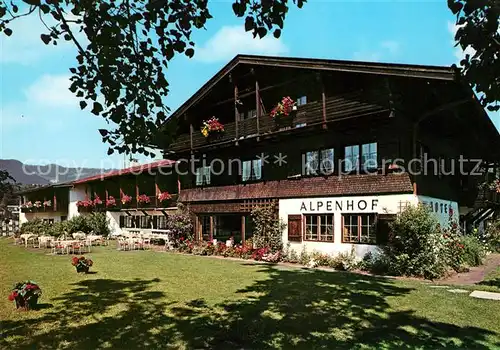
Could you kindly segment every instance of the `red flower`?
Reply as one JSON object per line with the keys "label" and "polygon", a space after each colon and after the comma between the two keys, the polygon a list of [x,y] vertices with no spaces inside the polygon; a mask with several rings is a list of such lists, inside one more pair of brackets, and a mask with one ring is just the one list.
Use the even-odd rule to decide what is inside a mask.
{"label": "red flower", "polygon": [[184,241],[184,237],[180,237],[179,239],[180,241]]}
{"label": "red flower", "polygon": [[18,295],[19,294],[15,291],[14,291],[8,296],[8,300],[10,301],[14,301]]}

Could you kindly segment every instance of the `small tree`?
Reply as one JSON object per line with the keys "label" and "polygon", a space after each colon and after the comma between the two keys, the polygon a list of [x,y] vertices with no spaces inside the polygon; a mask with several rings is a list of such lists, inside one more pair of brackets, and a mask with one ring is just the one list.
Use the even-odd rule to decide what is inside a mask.
{"label": "small tree", "polygon": [[179,204],[178,207],[178,211],[174,214],[169,214],[167,218],[166,228],[171,231],[175,239],[184,238],[192,240],[193,236],[193,227],[194,227],[191,213],[183,206]]}
{"label": "small tree", "polygon": [[255,227],[253,235],[253,241],[256,248],[269,248],[272,252],[281,251],[283,250],[283,246],[282,233],[286,226],[279,218],[276,211],[268,206],[264,206],[260,207],[257,207],[252,210],[251,214]]}
{"label": "small tree", "polygon": [[387,245],[384,249],[385,253],[389,259],[389,272],[393,274],[415,276],[422,276],[426,278],[433,279],[443,276],[447,269],[446,258],[446,251],[443,238],[437,221],[431,214],[426,207],[420,205],[418,206],[410,206],[401,213],[391,225],[392,232]]}

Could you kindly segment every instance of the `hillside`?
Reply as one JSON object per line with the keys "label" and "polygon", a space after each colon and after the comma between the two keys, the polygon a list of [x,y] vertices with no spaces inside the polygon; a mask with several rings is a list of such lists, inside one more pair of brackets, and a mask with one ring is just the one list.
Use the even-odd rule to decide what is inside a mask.
{"label": "hillside", "polygon": [[45,185],[51,183],[58,183],[71,181],[90,176],[96,175],[114,169],[84,168],[79,169],[75,168],[69,168],[53,164],[45,165],[29,165],[13,159],[0,159],[0,169],[8,171],[11,176],[20,184],[41,185]]}

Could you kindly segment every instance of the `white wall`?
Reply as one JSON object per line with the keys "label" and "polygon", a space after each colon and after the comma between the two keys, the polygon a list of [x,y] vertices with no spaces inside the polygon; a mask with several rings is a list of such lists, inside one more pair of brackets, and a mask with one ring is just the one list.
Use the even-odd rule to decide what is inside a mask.
{"label": "white wall", "polygon": [[[357,213],[398,214],[408,205],[414,205],[422,203],[430,208],[431,202],[433,206],[432,212],[436,217],[442,226],[448,226],[450,215],[450,207],[452,210],[452,218],[458,223],[459,214],[457,202],[410,194],[404,194],[400,195],[363,196],[351,197],[335,197],[283,199],[279,201],[279,216],[282,221],[288,223],[288,215],[307,214],[334,214],[334,242],[312,242],[308,241],[296,242],[290,242],[290,247],[298,253],[304,248],[309,252],[316,251],[325,253],[335,255],[341,252],[350,252],[353,247],[358,258],[362,258],[369,251],[375,252],[378,249],[376,245],[342,243],[342,214]],[[283,240],[287,245],[288,241],[288,231],[286,228],[283,233]]]}
{"label": "white wall", "polygon": [[106,215],[109,220],[109,225],[111,233],[111,235],[120,235],[122,234],[122,230],[119,225],[120,223],[120,216],[125,215],[127,215],[126,214],[119,212],[106,211]]}
{"label": "white wall", "polygon": [[85,189],[86,191],[86,186],[84,185],[78,185],[71,188],[70,187],[69,194],[68,219],[69,219],[73,218],[72,217],[80,215],[78,208],[76,204],[78,201],[85,200],[86,194]]}
{"label": "white wall", "polygon": [[[377,246],[373,245],[342,243],[342,234],[341,230],[342,226],[342,214],[353,213],[364,213],[395,214],[399,213],[400,209],[408,205],[413,205],[417,204],[417,197],[412,194],[405,194],[403,195],[367,196],[347,197],[333,197],[311,198],[284,199],[279,201],[279,215],[281,220],[286,223],[288,222],[288,215],[307,214],[334,214],[334,242],[311,242],[307,241],[299,242],[290,242],[292,248],[298,253],[305,247],[308,252],[316,251],[325,253],[335,255],[341,252],[350,252],[353,247],[357,255],[360,259],[369,251],[373,251],[377,250]],[[288,241],[288,231],[286,228],[283,233],[283,240],[287,245]]]}

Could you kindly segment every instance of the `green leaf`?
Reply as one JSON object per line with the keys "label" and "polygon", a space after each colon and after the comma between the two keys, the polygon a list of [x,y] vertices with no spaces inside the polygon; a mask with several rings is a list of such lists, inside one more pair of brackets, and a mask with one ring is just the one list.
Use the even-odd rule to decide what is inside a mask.
{"label": "green leaf", "polygon": [[50,43],[51,39],[50,35],[45,34],[41,34],[41,39],[47,46]]}
{"label": "green leaf", "polygon": [[93,110],[92,108],[91,113],[96,114],[94,115],[99,115],[103,110],[103,109],[102,105],[98,102],[94,102],[93,105]]}
{"label": "green leaf", "polygon": [[81,110],[85,109],[87,105],[88,104],[84,101],[80,101],[80,104],[79,102]]}
{"label": "green leaf", "polygon": [[190,48],[189,48],[185,51],[185,55],[189,57],[190,58],[192,58],[194,55],[194,49]]}
{"label": "green leaf", "polygon": [[5,27],[4,32],[7,36],[11,36],[12,34],[12,30],[10,28],[6,28]]}

